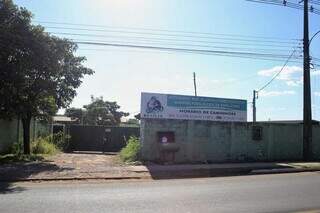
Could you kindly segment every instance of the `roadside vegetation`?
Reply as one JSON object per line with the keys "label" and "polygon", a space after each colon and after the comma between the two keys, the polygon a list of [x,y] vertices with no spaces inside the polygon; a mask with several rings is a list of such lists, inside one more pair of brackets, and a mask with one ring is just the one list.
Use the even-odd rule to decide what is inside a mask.
{"label": "roadside vegetation", "polygon": [[70,40],[57,37],[46,32],[44,27],[40,25],[34,25],[32,21],[33,15],[26,8],[20,7],[14,4],[13,0],[1,0],[0,8],[1,44],[6,44],[5,48],[1,48],[0,57],[0,83],[1,87],[0,92],[0,119],[9,120],[15,118],[22,121],[23,133],[23,154],[31,154],[30,125],[32,118],[43,119],[47,119],[56,114],[59,109],[69,107],[73,99],[76,95],[76,89],[79,88],[84,77],[88,75],[92,75],[94,71],[84,65],[86,58],[75,53],[78,48],[77,44]]}
{"label": "roadside vegetation", "polygon": [[10,149],[4,155],[0,155],[0,163],[23,162],[40,161],[44,160],[46,156],[50,156],[65,151],[67,151],[69,143],[70,136],[61,133],[51,135],[47,136],[41,136],[31,142],[31,151],[30,155],[23,154],[23,146],[22,142],[20,143],[14,143]]}
{"label": "roadside vegetation", "polygon": [[139,138],[133,136],[131,137],[130,137],[126,146],[121,150],[120,154],[120,158],[122,162],[129,163],[136,163],[140,161],[140,153],[141,147],[140,143]]}

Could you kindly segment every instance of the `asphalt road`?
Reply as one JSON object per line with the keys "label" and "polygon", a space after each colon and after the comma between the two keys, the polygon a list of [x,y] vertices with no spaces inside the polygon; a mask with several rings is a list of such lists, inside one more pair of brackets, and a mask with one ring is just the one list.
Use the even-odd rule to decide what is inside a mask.
{"label": "asphalt road", "polygon": [[2,184],[0,188],[0,212],[12,212],[16,213],[21,212],[52,212],[56,213],[61,212],[110,212],[114,213],[119,212],[150,212],[154,213],[163,212],[247,212],[302,212],[320,209],[320,173],[302,173],[298,174],[267,175],[227,177],[196,179],[145,181],[89,183],[79,182],[35,183],[20,183],[17,185],[10,186]]}

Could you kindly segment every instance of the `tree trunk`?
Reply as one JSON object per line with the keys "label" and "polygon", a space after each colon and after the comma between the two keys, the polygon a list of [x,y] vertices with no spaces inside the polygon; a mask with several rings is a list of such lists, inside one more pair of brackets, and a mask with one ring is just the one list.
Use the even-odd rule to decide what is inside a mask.
{"label": "tree trunk", "polygon": [[23,130],[23,140],[24,150],[24,154],[25,154],[29,155],[30,153],[30,130],[31,116],[27,116],[27,117],[22,118]]}

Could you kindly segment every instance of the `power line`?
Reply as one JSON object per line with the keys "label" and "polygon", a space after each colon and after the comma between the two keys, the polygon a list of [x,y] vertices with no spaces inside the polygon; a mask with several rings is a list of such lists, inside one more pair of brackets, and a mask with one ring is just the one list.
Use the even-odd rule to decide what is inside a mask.
{"label": "power line", "polygon": [[[287,0],[246,0],[246,1],[258,3],[269,4],[273,5],[284,6],[289,7],[295,9],[304,10],[304,7],[302,5],[295,3],[293,3]],[[320,10],[313,6],[311,6],[308,8],[309,12],[319,15],[320,15]]]}
{"label": "power line", "polygon": [[[209,55],[220,56],[225,56],[233,58],[253,59],[258,60],[269,61],[278,62],[276,61],[282,62],[284,61],[280,59],[275,57],[257,57],[253,56],[237,55],[223,54],[211,53],[193,52],[189,51],[189,52],[178,51],[154,50],[156,51],[146,50],[142,50],[144,49],[134,51],[132,50],[118,50],[104,49],[84,48],[79,48],[79,50],[88,51],[106,51],[111,52],[109,51],[115,52],[113,51],[130,52],[150,53],[160,53],[171,54],[177,52],[175,53],[186,54],[197,54],[211,56]],[[297,59],[296,59],[295,60],[291,60],[289,61],[295,63],[299,63],[302,61]]]}
{"label": "power line", "polygon": [[[245,0],[247,1],[259,3],[269,4],[281,6],[285,6],[296,9],[302,10],[304,9],[302,5],[290,2],[291,1],[283,0]],[[320,15],[320,10],[314,7],[315,6],[310,6],[309,8],[309,12],[319,15]]]}
{"label": "power line", "polygon": [[256,91],[258,92],[262,91],[264,89],[274,81],[272,80],[275,80],[280,74],[284,69],[295,52],[296,50],[294,49],[291,54],[285,62],[284,64],[278,73],[275,74],[272,79],[263,86],[258,90]]}
{"label": "power line", "polygon": [[[142,49],[153,50],[177,52],[191,53],[208,55],[225,56],[231,57],[248,58],[266,60],[270,60],[274,61],[279,60],[282,58],[287,58],[287,55],[276,54],[270,54],[260,53],[248,52],[230,51],[218,50],[196,49],[181,48],[167,47],[156,46],[140,45],[123,44],[115,43],[106,43],[84,42],[75,42],[78,44],[84,44],[100,46],[115,47],[131,48]],[[295,59],[301,59],[296,57]],[[294,62],[299,62],[297,61],[291,61]]]}
{"label": "power line", "polygon": [[[235,35],[230,35],[226,36],[226,34],[213,34],[210,36],[200,36],[185,34],[173,34],[163,33],[141,32],[137,31],[117,30],[92,29],[84,28],[78,28],[64,27],[60,27],[44,26],[45,28],[52,29],[67,30],[78,31],[99,32],[100,32],[127,34],[149,35],[156,36],[179,37],[195,38],[202,39],[217,39],[232,40],[239,41],[260,42],[268,42],[272,43],[277,42],[275,43],[291,44],[296,42],[301,40],[297,39],[269,39],[263,38],[265,39],[259,38],[261,39],[254,38],[248,39],[251,37],[247,36],[247,37],[243,36],[239,37]],[[232,38],[227,38],[230,37]]]}
{"label": "power line", "polygon": [[[114,38],[121,38],[126,39],[127,42],[129,38],[130,39],[134,39],[152,41],[152,40],[159,41],[167,41],[182,42],[203,43],[222,44],[239,45],[254,46],[258,45],[256,43],[244,42],[238,43],[240,42],[227,42],[221,41],[223,42],[218,41],[198,40],[183,39],[163,38],[153,38],[149,37],[133,36],[122,36],[116,35],[118,36],[113,35],[95,34],[72,33],[59,32],[47,32],[56,35],[68,35],[72,36],[91,37]],[[295,42],[296,43],[292,42],[291,45],[286,45],[279,44],[276,42],[268,42],[267,44],[263,43],[259,44],[259,46],[274,47],[291,47],[293,46],[292,45],[296,45],[300,44],[301,43]],[[223,40],[223,38],[220,38],[216,40]]]}
{"label": "power line", "polygon": [[46,24],[60,25],[73,26],[79,26],[95,28],[110,29],[111,29],[134,30],[154,32],[166,32],[170,33],[189,34],[201,35],[218,36],[234,37],[253,38],[267,39],[276,40],[295,40],[297,41],[301,39],[292,38],[288,39],[288,38],[275,37],[269,36],[257,36],[238,34],[229,34],[215,33],[191,31],[175,30],[162,29],[148,28],[128,27],[119,27],[103,25],[83,24],[78,23],[62,22],[44,21],[40,21],[36,20],[35,23]]}
{"label": "power line", "polygon": [[[131,44],[150,45],[150,44],[157,45],[161,45],[179,47],[192,47],[216,49],[221,49],[226,50],[224,49],[233,50],[252,51],[267,52],[271,53],[280,52],[287,52],[291,50],[287,49],[277,49],[267,48],[269,49],[253,48],[239,47],[235,46],[235,47],[230,46],[210,45],[189,44],[185,43],[168,43],[149,41],[135,42],[131,42],[129,41],[125,43],[127,44]],[[79,39],[75,39],[71,41],[78,42],[85,42],[104,43],[122,43],[122,41],[110,40],[95,40]]]}
{"label": "power line", "polygon": [[309,0],[309,2],[313,4],[320,5],[320,1],[313,0]]}
{"label": "power line", "polygon": [[228,51],[218,50],[198,49],[179,48],[169,47],[154,46],[140,45],[129,44],[111,43],[107,43],[89,42],[75,42],[78,44],[85,44],[92,45],[105,46],[122,47],[133,48],[152,49],[164,50],[168,50],[188,52],[194,52],[209,53],[228,54],[247,55],[255,56],[274,57],[287,57],[286,55],[276,54],[263,53],[245,52]]}

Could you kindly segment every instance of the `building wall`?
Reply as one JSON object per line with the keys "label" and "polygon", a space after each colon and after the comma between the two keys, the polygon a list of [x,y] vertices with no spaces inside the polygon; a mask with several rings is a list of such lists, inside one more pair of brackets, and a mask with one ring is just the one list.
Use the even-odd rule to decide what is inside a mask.
{"label": "building wall", "polygon": [[[18,124],[17,119],[14,119],[10,120],[0,120],[0,154],[3,153],[7,153],[11,146],[15,143],[19,141],[22,142],[23,138],[23,130],[22,123]],[[31,120],[30,131],[30,139],[33,140],[39,136],[49,135],[50,131],[50,125],[45,124],[37,121],[35,123],[33,119]]]}
{"label": "building wall", "polygon": [[8,151],[8,150],[15,141],[17,141],[17,130],[18,132],[17,125],[17,121],[15,120],[7,121],[9,120],[0,120],[0,153],[4,153]]}
{"label": "building wall", "polygon": [[[144,160],[160,160],[161,143],[158,143],[157,132],[162,131],[173,131],[175,134],[175,144],[179,147],[179,151],[175,155],[175,162],[203,162],[207,161],[211,162],[262,161],[299,160],[303,158],[302,143],[302,124],[257,123],[257,125],[262,127],[262,140],[252,140],[252,123],[228,123],[204,121],[170,120],[143,119],[141,122],[141,132],[142,156]],[[313,150],[315,158],[320,159],[320,126],[318,125],[313,127]]]}

